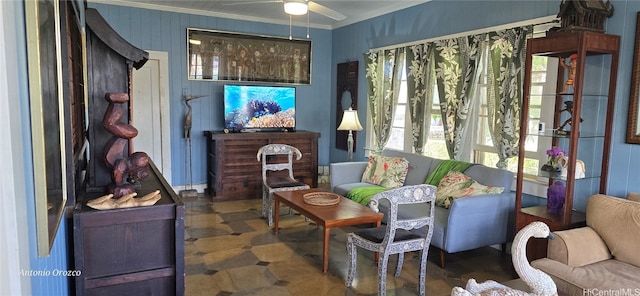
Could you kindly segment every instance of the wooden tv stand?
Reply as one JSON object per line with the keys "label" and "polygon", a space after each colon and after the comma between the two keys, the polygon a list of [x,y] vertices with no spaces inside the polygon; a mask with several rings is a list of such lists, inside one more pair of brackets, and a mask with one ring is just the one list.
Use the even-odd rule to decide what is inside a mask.
{"label": "wooden tv stand", "polygon": [[305,131],[285,132],[225,133],[221,131],[205,131],[204,134],[207,139],[207,193],[212,195],[214,201],[262,198],[262,164],[256,157],[258,149],[265,145],[275,143],[291,145],[299,149],[303,155],[301,160],[294,160],[294,177],[312,187],[318,187],[318,143],[319,133]]}

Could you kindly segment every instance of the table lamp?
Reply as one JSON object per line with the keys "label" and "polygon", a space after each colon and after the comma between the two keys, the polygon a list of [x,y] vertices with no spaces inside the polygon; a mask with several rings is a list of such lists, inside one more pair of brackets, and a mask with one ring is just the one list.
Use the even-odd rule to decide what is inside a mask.
{"label": "table lamp", "polygon": [[347,140],[348,154],[349,161],[352,161],[353,157],[353,145],[354,143],[352,131],[359,131],[363,129],[358,119],[357,110],[353,110],[351,107],[347,110],[344,110],[343,117],[341,122],[337,130],[348,130],[348,136]]}

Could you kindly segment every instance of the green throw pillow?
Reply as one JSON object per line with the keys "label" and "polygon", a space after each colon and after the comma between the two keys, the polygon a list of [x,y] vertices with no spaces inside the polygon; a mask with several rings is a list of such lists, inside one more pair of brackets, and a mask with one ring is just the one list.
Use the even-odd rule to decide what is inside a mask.
{"label": "green throw pillow", "polygon": [[387,157],[375,154],[377,155],[370,155],[368,165],[363,174],[361,181],[364,182],[390,188],[396,188],[403,185],[409,168],[409,163],[405,158],[399,157]]}
{"label": "green throw pillow", "polygon": [[455,171],[451,171],[444,176],[440,182],[436,194],[436,205],[446,208],[449,208],[455,199],[464,197],[493,194],[499,194],[504,191],[504,187],[486,186],[481,184],[460,172]]}

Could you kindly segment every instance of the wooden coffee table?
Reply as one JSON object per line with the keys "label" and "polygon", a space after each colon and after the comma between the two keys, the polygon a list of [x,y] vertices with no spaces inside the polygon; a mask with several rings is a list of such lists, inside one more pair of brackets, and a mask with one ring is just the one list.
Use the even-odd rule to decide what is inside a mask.
{"label": "wooden coffee table", "polygon": [[318,206],[305,203],[303,199],[303,195],[310,192],[327,191],[319,188],[310,188],[312,189],[293,191],[275,192],[273,197],[274,215],[274,231],[277,235],[278,227],[280,202],[287,205],[324,228],[323,251],[323,272],[326,273],[328,269],[329,247],[329,236],[331,228],[336,227],[350,226],[371,223],[379,227],[384,214],[375,212],[368,207],[364,206],[349,199],[342,197],[339,204],[327,206]]}

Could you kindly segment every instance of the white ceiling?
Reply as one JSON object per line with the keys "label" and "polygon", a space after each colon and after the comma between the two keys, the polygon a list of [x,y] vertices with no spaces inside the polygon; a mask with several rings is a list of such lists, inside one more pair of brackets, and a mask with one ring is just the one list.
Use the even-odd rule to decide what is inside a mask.
{"label": "white ceiling", "polygon": [[[151,9],[193,14],[236,19],[289,25],[289,16],[284,12],[282,0],[237,0],[233,1],[223,0],[87,0],[90,2],[107,4]],[[316,3],[345,15],[346,19],[338,21],[314,12],[309,13],[310,28],[334,29],[391,12],[406,8],[430,1],[431,0],[390,0],[386,1],[370,0],[314,0]],[[292,16],[293,25],[307,26],[307,16],[302,16]]]}

